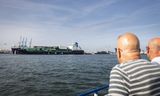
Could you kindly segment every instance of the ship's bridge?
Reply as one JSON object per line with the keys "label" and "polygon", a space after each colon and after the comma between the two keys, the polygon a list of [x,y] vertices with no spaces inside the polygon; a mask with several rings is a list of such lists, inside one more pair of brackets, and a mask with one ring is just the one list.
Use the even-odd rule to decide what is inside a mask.
{"label": "ship's bridge", "polygon": [[68,46],[69,49],[74,50],[82,50],[80,46],[79,46],[77,42],[75,42],[72,46]]}

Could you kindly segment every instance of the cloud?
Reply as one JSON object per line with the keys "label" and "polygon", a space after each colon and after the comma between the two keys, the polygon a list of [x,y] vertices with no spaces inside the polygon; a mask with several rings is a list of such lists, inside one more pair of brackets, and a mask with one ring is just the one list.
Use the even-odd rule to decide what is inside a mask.
{"label": "cloud", "polygon": [[88,31],[89,32],[104,30],[113,30],[117,31],[115,30],[126,29],[141,29],[139,28],[143,29],[144,28],[151,27],[159,25],[159,22],[152,21],[154,20],[152,19],[151,19],[153,15],[151,14],[158,14],[160,15],[158,11],[157,10],[157,6],[158,8],[160,4],[149,4],[152,6],[144,6],[140,8],[136,9],[131,12],[129,13],[131,14],[118,14],[120,13],[116,14],[117,13],[111,15],[113,15],[113,16],[109,18],[100,20],[96,20],[78,24],[77,26],[77,30],[83,29]]}
{"label": "cloud", "polygon": [[28,0],[13,0],[9,1],[7,1],[5,0],[1,1],[1,7],[4,6],[2,7],[15,8],[19,10],[26,10],[35,12],[36,11],[48,11],[46,12],[53,10],[51,11],[58,10],[62,10],[70,12],[74,12],[75,10],[74,9],[61,6],[55,5],[51,4],[53,5],[48,4],[40,3],[33,2]]}
{"label": "cloud", "polygon": [[[8,15],[8,14],[10,15],[5,17],[10,17],[13,19],[9,19],[13,21],[16,20],[16,21],[20,20],[24,22],[29,20],[31,20],[31,22],[35,21],[36,22],[40,22],[47,23],[47,22],[51,24],[51,23],[55,24],[59,24],[64,22],[68,20],[67,19],[71,16],[69,15],[76,12],[76,10],[62,6],[53,5],[37,3],[26,0],[13,0],[9,1],[3,0],[4,1],[0,1],[1,3],[0,2],[1,7],[0,5],[1,14],[6,15],[4,14]],[[2,19],[6,18],[4,17],[5,18],[0,18]]]}
{"label": "cloud", "polygon": [[[45,44],[50,44],[50,42],[55,42],[63,44],[76,41],[82,42],[82,45],[87,45],[86,50],[88,46],[100,48],[99,47],[106,46],[102,42],[106,40],[111,41],[111,39],[115,39],[118,33],[117,32],[123,33],[123,31],[150,32],[154,32],[159,30],[159,9],[160,3],[151,2],[145,3],[141,2],[145,5],[142,6],[138,5],[139,2],[132,1],[118,0],[44,0],[46,1],[40,0],[9,0],[11,1],[5,0],[0,0],[0,28],[1,32],[0,40],[12,43],[19,40],[19,37],[22,35],[33,38],[33,41]],[[112,40],[111,44],[114,42]]]}
{"label": "cloud", "polygon": [[[22,23],[26,23],[25,25],[29,24],[30,23],[41,26],[47,25],[45,26],[52,26],[61,28],[66,26],[67,27],[75,27],[90,26],[89,23],[90,25],[92,21],[86,22],[81,22],[81,20],[78,21],[77,18],[85,18],[85,16],[90,14],[91,12],[95,12],[97,9],[109,6],[114,3],[120,0],[101,0],[97,2],[93,3],[89,2],[92,3],[88,6],[80,6],[79,8],[53,4],[41,3],[31,1],[27,0],[16,0],[8,1],[4,0],[6,1],[1,1],[1,7],[6,8],[7,12],[8,11],[6,15],[8,15],[9,11],[13,14],[10,14],[8,18],[12,17],[10,18],[12,19],[7,19],[1,18],[6,24],[6,22],[11,23],[18,23],[16,22]],[[93,26],[94,24],[97,25],[94,21],[93,22]],[[70,0],[70,2],[76,2],[71,0]],[[76,23],[71,23],[73,22],[78,22]],[[82,3],[84,3],[83,1]],[[108,22],[107,20],[106,22]],[[101,23],[103,23],[102,21]],[[15,13],[17,14],[14,14]]]}
{"label": "cloud", "polygon": [[99,1],[93,4],[93,5],[82,7],[81,11],[82,9],[83,11],[81,12],[85,12],[82,14],[88,14],[92,12],[94,12],[98,9],[104,8],[105,6],[105,8],[112,5],[113,4],[119,2],[119,0],[99,0]]}

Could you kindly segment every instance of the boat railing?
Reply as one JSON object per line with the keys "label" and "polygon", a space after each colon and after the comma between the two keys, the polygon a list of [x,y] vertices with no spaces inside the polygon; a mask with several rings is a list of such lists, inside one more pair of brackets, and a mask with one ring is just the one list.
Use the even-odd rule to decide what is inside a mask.
{"label": "boat railing", "polygon": [[98,96],[98,93],[103,90],[107,90],[109,86],[110,85],[103,85],[105,86],[95,88],[95,89],[90,90],[83,93],[77,96],[89,96],[93,95],[94,96]]}

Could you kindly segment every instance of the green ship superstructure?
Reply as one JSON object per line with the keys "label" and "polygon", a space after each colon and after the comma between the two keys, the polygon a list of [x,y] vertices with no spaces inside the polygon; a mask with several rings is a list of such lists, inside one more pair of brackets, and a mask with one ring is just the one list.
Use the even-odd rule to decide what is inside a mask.
{"label": "green ship superstructure", "polygon": [[26,42],[25,44],[23,40],[21,43],[20,42],[18,47],[15,46],[10,49],[12,49],[12,53],[15,54],[49,54],[56,55],[71,54],[84,54],[84,50],[82,50],[80,46],[79,46],[77,42],[76,42],[71,46],[66,47],[56,46],[35,46],[31,47],[31,42],[28,48],[27,44],[26,46]]}

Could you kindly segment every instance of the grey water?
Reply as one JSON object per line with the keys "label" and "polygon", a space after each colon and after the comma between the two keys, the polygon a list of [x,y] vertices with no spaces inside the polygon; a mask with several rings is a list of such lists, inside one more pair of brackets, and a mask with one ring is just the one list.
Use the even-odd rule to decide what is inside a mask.
{"label": "grey water", "polygon": [[81,93],[85,92],[87,90],[91,89],[108,84],[110,69],[118,63],[117,60],[116,55],[4,55],[0,54],[0,96],[76,96]]}

